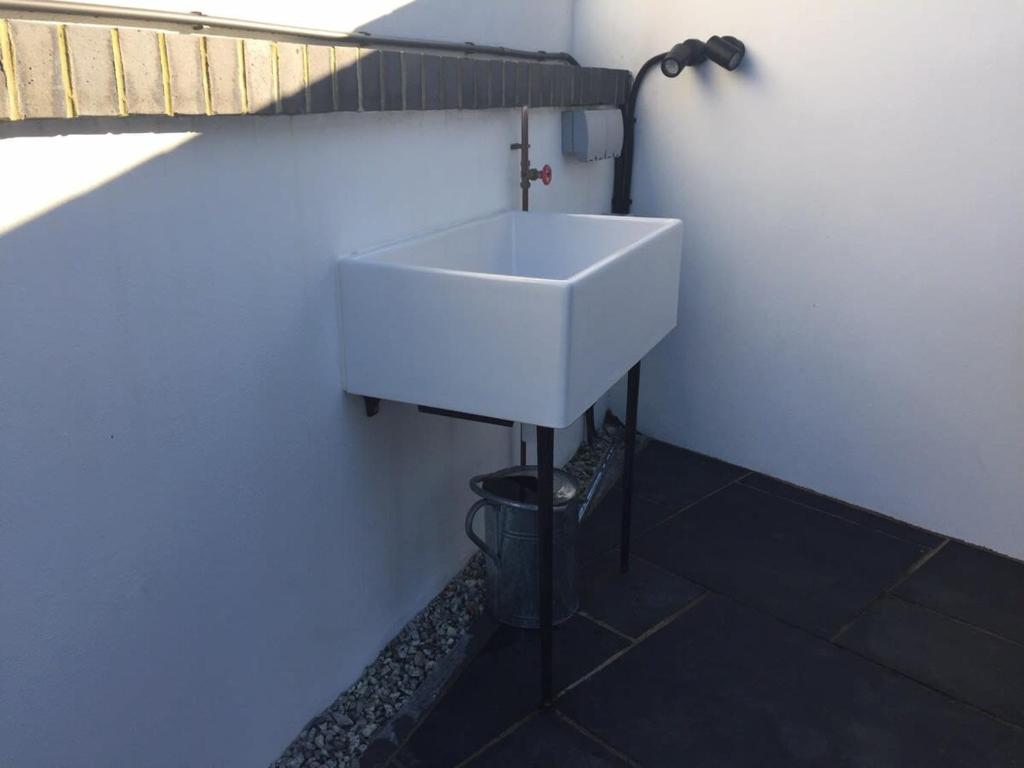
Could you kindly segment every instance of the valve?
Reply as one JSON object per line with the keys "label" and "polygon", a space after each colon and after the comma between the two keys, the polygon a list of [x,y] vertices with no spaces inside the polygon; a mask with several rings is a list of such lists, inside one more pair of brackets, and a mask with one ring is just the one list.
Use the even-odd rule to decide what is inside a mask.
{"label": "valve", "polygon": [[551,185],[553,173],[550,165],[546,164],[541,169],[531,168],[529,172],[529,180],[534,181],[538,180],[546,186]]}

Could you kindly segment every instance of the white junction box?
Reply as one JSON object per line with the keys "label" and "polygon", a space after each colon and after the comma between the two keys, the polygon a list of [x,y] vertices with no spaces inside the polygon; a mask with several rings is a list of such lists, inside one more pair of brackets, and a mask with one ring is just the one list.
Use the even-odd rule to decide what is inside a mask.
{"label": "white junction box", "polygon": [[621,153],[623,138],[622,112],[615,107],[605,109],[581,109],[562,112],[562,150],[564,155],[586,162],[618,157]]}

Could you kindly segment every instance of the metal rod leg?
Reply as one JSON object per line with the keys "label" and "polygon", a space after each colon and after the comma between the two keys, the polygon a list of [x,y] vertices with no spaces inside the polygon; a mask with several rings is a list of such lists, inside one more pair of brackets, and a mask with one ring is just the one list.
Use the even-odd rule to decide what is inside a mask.
{"label": "metal rod leg", "polygon": [[594,444],[597,434],[594,406],[593,405],[585,411],[586,441],[589,446]]}
{"label": "metal rod leg", "polygon": [[553,454],[554,432],[552,428],[537,427],[538,484],[538,571],[541,648],[541,676],[542,706],[550,706],[553,700],[552,668],[553,632]]}
{"label": "metal rod leg", "polygon": [[627,384],[627,409],[624,442],[625,452],[623,470],[623,493],[620,548],[620,569],[622,573],[628,572],[630,557],[630,536],[633,494],[633,478],[640,372],[640,361],[629,370]]}

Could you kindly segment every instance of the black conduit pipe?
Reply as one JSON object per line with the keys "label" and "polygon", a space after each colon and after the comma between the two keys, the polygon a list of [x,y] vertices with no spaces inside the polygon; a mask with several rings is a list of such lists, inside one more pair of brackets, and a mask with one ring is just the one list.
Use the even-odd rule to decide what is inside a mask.
{"label": "black conduit pipe", "polygon": [[650,70],[659,65],[666,56],[665,52],[648,59],[640,69],[634,79],[626,102],[622,108],[623,118],[623,144],[620,156],[615,160],[612,205],[612,214],[628,215],[631,207],[631,187],[635,134],[635,112],[639,90],[643,80]]}

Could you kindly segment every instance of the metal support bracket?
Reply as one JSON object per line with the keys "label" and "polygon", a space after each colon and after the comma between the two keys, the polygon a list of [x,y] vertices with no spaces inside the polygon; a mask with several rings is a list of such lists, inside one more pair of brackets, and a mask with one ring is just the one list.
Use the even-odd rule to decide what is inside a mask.
{"label": "metal support bracket", "polygon": [[500,426],[511,428],[515,422],[508,420],[451,410],[420,405],[418,408],[419,412],[427,414],[441,416],[463,420]]}

